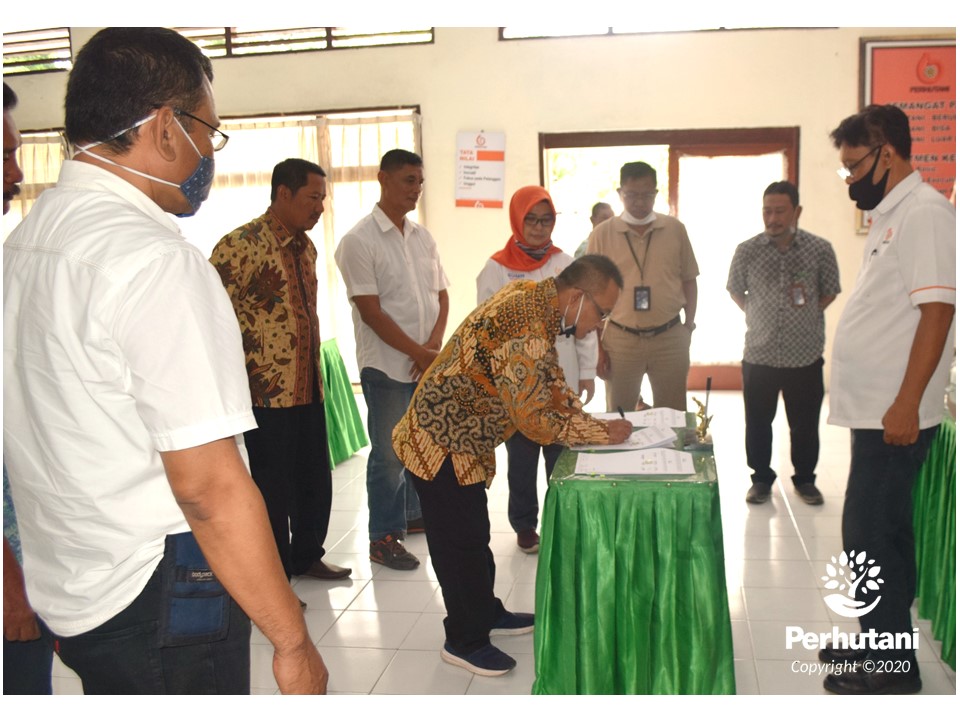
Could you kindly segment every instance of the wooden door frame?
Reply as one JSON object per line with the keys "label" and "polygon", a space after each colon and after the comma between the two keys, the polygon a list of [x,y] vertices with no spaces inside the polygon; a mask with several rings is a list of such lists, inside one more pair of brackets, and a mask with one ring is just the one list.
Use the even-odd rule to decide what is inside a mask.
{"label": "wooden door frame", "polygon": [[787,127],[734,128],[728,129],[645,130],[539,133],[540,165],[540,185],[545,184],[545,150],[560,148],[605,147],[647,145],[669,145],[668,192],[670,214],[676,217],[678,205],[679,160],[682,155],[693,156],[754,155],[783,152],[786,159],[786,179],[799,187],[799,162],[800,130],[798,126]]}

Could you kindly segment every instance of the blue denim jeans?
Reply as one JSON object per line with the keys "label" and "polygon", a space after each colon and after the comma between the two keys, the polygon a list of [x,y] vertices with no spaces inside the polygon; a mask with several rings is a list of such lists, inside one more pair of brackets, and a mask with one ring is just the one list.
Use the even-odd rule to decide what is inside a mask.
{"label": "blue denim jeans", "polygon": [[515,532],[537,528],[539,508],[537,488],[539,459],[542,451],[546,467],[546,475],[548,479],[559,456],[563,449],[563,445],[555,444],[543,446],[531,440],[518,431],[505,442],[508,458],[508,484],[509,488],[508,519]]}
{"label": "blue denim jeans", "polygon": [[367,424],[371,447],[368,459],[366,478],[369,514],[369,537],[371,542],[383,539],[388,535],[401,537],[406,533],[407,521],[421,517],[419,497],[407,478],[403,465],[395,454],[392,443],[392,432],[408,408],[417,383],[404,383],[393,380],[377,369],[365,366],[360,373],[362,391],[367,405]]}

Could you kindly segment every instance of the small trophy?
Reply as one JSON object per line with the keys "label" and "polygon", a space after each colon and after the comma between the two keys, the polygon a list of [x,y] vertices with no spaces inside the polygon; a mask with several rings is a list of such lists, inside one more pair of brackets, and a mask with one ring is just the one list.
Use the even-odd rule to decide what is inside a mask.
{"label": "small trophy", "polygon": [[696,415],[698,419],[696,430],[696,443],[688,446],[688,449],[701,450],[712,450],[713,446],[712,437],[708,434],[708,430],[712,417],[708,412],[709,396],[712,383],[712,376],[708,376],[706,380],[705,402],[701,403],[696,397],[691,398],[698,408]]}

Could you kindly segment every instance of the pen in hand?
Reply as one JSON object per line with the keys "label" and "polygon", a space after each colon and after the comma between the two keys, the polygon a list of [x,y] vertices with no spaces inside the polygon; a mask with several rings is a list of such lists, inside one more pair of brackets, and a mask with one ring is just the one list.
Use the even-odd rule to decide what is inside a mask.
{"label": "pen in hand", "polygon": [[625,414],[622,408],[623,407],[618,406],[617,409],[621,418],[621,419],[625,419]]}

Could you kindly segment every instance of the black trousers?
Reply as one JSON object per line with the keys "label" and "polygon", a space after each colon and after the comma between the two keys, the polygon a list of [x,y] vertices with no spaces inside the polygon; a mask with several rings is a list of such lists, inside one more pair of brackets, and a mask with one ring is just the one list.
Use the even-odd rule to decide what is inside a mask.
{"label": "black trousers", "polygon": [[311,404],[284,408],[252,408],[259,427],[244,434],[251,465],[251,475],[263,495],[278,551],[288,577],[301,574],[325,554],[323,546],[327,534],[332,500],[332,482],[323,402],[315,402]]}
{"label": "black trousers", "polygon": [[[862,552],[880,568],[880,576],[884,581],[879,592],[881,599],[875,608],[859,619],[863,632],[873,628],[878,632],[909,633],[912,629],[910,609],[916,593],[916,562],[914,537],[912,492],[917,474],[925,459],[938,428],[920,430],[918,440],[909,446],[895,446],[883,442],[883,430],[851,430],[851,464],[843,510],[842,531],[844,550]],[[892,658],[910,656],[911,651],[876,651],[875,656]],[[877,593],[857,593],[857,599],[871,603]]]}
{"label": "black trousers", "polygon": [[490,628],[504,612],[503,604],[494,594],[495,564],[490,547],[490,527],[487,505],[486,487],[483,483],[461,486],[455,475],[451,459],[448,455],[434,480],[428,481],[410,474],[420,499],[429,553],[443,594],[447,615],[444,621],[447,642],[457,653],[470,653],[488,644]]}
{"label": "black trousers", "polygon": [[[163,560],[142,591],[128,607],[98,627],[76,636],[66,637],[55,635],[42,623],[41,628],[47,641],[55,643],[60,659],[80,676],[85,694],[250,694],[250,621],[240,607],[220,588],[221,598],[197,597],[185,599],[171,580],[182,579],[174,565],[167,566],[169,546]],[[171,617],[176,617],[177,630],[201,634],[192,638],[181,634],[173,640]],[[198,599],[200,608],[192,607]]]}
{"label": "black trousers", "polygon": [[816,482],[815,470],[819,454],[819,417],[824,394],[823,375],[823,358],[810,365],[797,368],[780,368],[743,362],[742,367],[746,433],[745,438],[747,464],[753,470],[752,482],[772,484],[777,476],[770,466],[772,447],[772,423],[776,414],[779,395],[782,393],[790,430],[791,458],[794,469],[793,482],[797,485]]}

